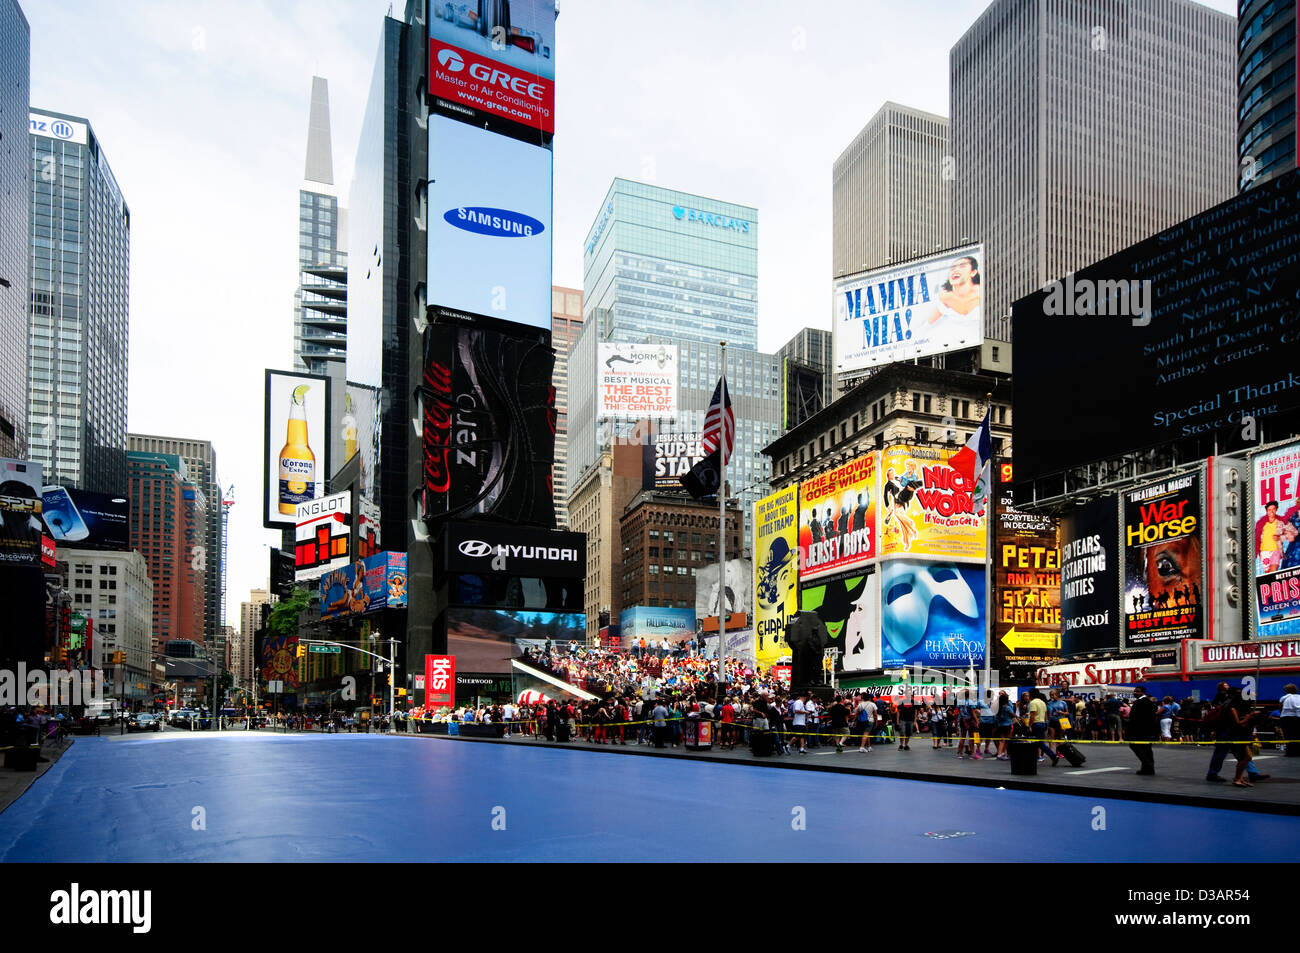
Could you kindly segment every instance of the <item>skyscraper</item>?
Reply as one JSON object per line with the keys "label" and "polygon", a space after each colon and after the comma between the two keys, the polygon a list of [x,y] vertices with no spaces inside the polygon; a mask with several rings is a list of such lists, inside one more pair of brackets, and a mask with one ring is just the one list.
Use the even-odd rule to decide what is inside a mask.
{"label": "skyscraper", "polygon": [[945,117],[887,101],[834,162],[832,175],[833,255],[832,270],[836,277],[915,257],[948,245],[950,229],[950,171],[944,165],[949,152],[949,121]]}
{"label": "skyscraper", "polygon": [[32,111],[29,140],[31,214],[28,438],[30,458],[43,464],[47,483],[69,485],[93,491],[120,494],[126,491],[126,458],[128,347],[128,296],[130,213],[93,129],[87,119],[44,111]]}
{"label": "skyscraper", "polygon": [[1297,168],[1297,93],[1296,72],[1298,55],[1297,4],[1288,0],[1239,0],[1237,27],[1238,126],[1237,137],[1240,187],[1243,191]]}
{"label": "skyscraper", "polygon": [[555,461],[553,470],[554,488],[553,495],[557,528],[566,528],[568,524],[567,499],[568,365],[570,351],[582,325],[582,290],[552,286],[552,346],[556,355],[553,378],[556,395]]}
{"label": "skyscraper", "polygon": [[30,224],[29,158],[28,153],[30,28],[16,0],[0,0],[0,222],[4,223],[0,230],[0,457],[22,457],[26,455],[27,397],[28,287]]}
{"label": "skyscraper", "polygon": [[988,282],[984,307],[986,338],[1008,342],[1010,302],[1080,267],[1100,259],[1231,196],[1236,190],[1236,30],[1234,18],[1186,0],[1134,0],[1120,4],[1080,4],[1067,0],[994,0],[950,51],[950,95],[953,171],[952,243],[984,241]]}
{"label": "skyscraper", "polygon": [[[803,328],[777,351],[780,372],[784,409],[782,426],[784,430],[794,426],[808,415],[830,404],[834,400],[833,391],[834,377],[833,370],[832,333],[826,329]],[[804,386],[806,374],[791,374],[787,362],[793,361],[820,374],[820,386],[817,390],[818,401],[809,400]]]}

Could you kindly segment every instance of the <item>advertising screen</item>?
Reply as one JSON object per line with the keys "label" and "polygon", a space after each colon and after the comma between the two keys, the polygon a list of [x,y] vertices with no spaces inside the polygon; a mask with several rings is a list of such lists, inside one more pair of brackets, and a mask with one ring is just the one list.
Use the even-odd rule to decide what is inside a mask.
{"label": "advertising screen", "polygon": [[700,434],[696,432],[652,434],[643,445],[643,489],[681,489],[681,478],[706,456],[700,444]]}
{"label": "advertising screen", "polygon": [[513,576],[542,576],[575,579],[584,578],[586,563],[586,535],[581,533],[537,529],[475,521],[449,521],[444,528],[445,557],[448,570],[457,573],[494,574]]}
{"label": "advertising screen", "polygon": [[985,512],[987,497],[982,484],[971,487],[961,473],[947,464],[958,448],[896,445],[881,450],[881,478],[880,553],[886,556],[928,556],[956,560],[984,560],[987,546]]}
{"label": "advertising screen", "polygon": [[442,322],[430,326],[425,336],[425,377],[423,391],[423,506],[426,519],[454,518],[480,514],[501,521],[548,528],[555,524],[552,499],[555,425],[554,389],[551,382],[554,359],[547,332],[532,330],[518,336],[486,328]]}
{"label": "advertising screen", "polygon": [[880,587],[880,575],[875,565],[861,569],[862,575],[801,586],[801,603],[803,610],[815,612],[827,630],[828,641],[826,648],[839,649],[839,668],[847,673],[881,668]]}
{"label": "advertising screen", "polygon": [[53,539],[74,548],[119,551],[130,550],[129,502],[126,498],[79,490],[51,486],[42,489],[42,515]]}
{"label": "advertising screen", "polygon": [[986,623],[985,574],[984,567],[945,562],[910,560],[890,560],[881,564],[880,599],[881,606],[882,666],[888,668],[909,666],[915,663],[930,667],[953,668],[982,667],[984,660]]}
{"label": "advertising screen", "polygon": [[897,361],[981,346],[983,339],[983,307],[985,285],[983,245],[974,244],[920,259],[834,280],[833,350],[836,373],[851,373]]}
{"label": "advertising screen", "polygon": [[1060,524],[1061,569],[1060,607],[1061,611],[1061,654],[1065,657],[1096,651],[1118,651],[1120,644],[1120,615],[1117,603],[1119,589],[1120,557],[1118,546],[1118,497],[1101,498],[1073,508]]}
{"label": "advertising screen", "polygon": [[282,636],[268,635],[262,643],[261,674],[264,681],[283,681],[286,691],[298,688],[297,646],[299,642],[297,636]]}
{"label": "advertising screen", "polygon": [[[748,559],[728,559],[726,566],[726,600],[724,608],[727,613],[750,613],[752,602],[750,588],[753,577],[753,567]],[[719,577],[717,562],[700,566],[695,573],[696,600],[695,609],[697,618],[708,616],[716,617],[718,613]]]}
{"label": "advertising screen", "polygon": [[330,467],[328,456],[329,384],[326,376],[267,370],[265,388],[263,523],[268,528],[295,529],[297,504],[321,497]]}
{"label": "advertising screen", "polygon": [[1202,586],[1204,577],[1201,481],[1199,473],[1189,473],[1125,494],[1123,538],[1125,557],[1125,589],[1121,607],[1125,620],[1125,647],[1142,647],[1189,638],[1203,638]]}
{"label": "advertising screen", "polygon": [[586,616],[581,613],[560,613],[510,609],[450,608],[447,612],[448,654],[455,656],[460,671],[480,673],[507,673],[511,672],[510,659],[519,657],[524,646],[541,649],[549,639],[554,645],[576,640],[581,644],[585,643]]}
{"label": "advertising screen", "polygon": [[1254,580],[1251,589],[1253,598],[1257,639],[1300,633],[1300,484],[1300,443],[1291,445],[1253,456],[1251,467],[1252,558]]}
{"label": "advertising screen", "polygon": [[640,345],[601,342],[598,346],[597,387],[599,418],[650,419],[676,417],[678,412],[678,351],[676,345]]}
{"label": "advertising screen", "polygon": [[455,657],[450,655],[425,655],[425,706],[430,707],[444,706],[451,708],[455,706],[456,675],[455,670]]}
{"label": "advertising screen", "polygon": [[343,492],[298,504],[295,544],[295,580],[299,582],[317,578],[328,571],[344,568],[349,562],[351,493]]}
{"label": "advertising screen", "polygon": [[1056,519],[1052,516],[1016,511],[1012,505],[1012,488],[1010,482],[999,482],[995,507],[994,571],[993,576],[995,610],[993,636],[994,665],[1008,675],[1020,675],[1025,667],[1035,667],[1059,660],[1061,639],[1061,568]]}
{"label": "advertising screen", "polygon": [[[1017,361],[1014,380],[1015,457],[1018,482],[1177,440],[1188,445],[1179,457],[1205,456],[1300,433],[1300,377],[1288,369],[1297,335],[1294,256],[1300,245],[1300,172],[1291,171],[1152,236],[1013,303],[1013,332],[1017,355],[1033,354],[1033,361]],[[1066,426],[1059,411],[1063,392],[1087,397],[1074,403]]]}
{"label": "advertising screen", "polygon": [[877,500],[880,492],[879,453],[873,452],[802,483],[800,487],[799,526],[800,579],[805,585],[813,580],[851,572],[879,554],[877,542]]}
{"label": "advertising screen", "polygon": [[625,644],[630,646],[640,639],[657,642],[666,638],[673,642],[694,638],[696,629],[696,615],[693,609],[634,606],[622,611],[620,615],[620,626]]}
{"label": "advertising screen", "polygon": [[0,459],[0,565],[17,566],[35,566],[41,561],[41,538],[45,529],[41,518],[43,470],[41,464],[31,461]]}
{"label": "advertising screen", "polygon": [[435,308],[495,318],[549,330],[551,326],[551,275],[552,153],[436,114],[429,119],[428,249],[427,302]]}
{"label": "advertising screen", "polygon": [[387,608],[405,608],[407,604],[407,557],[405,553],[382,552],[363,559],[359,559],[342,569],[330,571],[319,578],[318,587],[321,604],[321,619],[329,619],[349,615],[365,615]]}
{"label": "advertising screen", "polygon": [[798,487],[791,486],[757,500],[754,512],[754,533],[755,655],[757,664],[766,671],[781,657],[790,654],[784,636],[786,621],[798,612]]}
{"label": "advertising screen", "polygon": [[458,114],[500,120],[542,133],[554,133],[555,28],[556,0],[493,0],[475,3],[464,0],[439,0],[429,4],[430,95],[443,101]]}

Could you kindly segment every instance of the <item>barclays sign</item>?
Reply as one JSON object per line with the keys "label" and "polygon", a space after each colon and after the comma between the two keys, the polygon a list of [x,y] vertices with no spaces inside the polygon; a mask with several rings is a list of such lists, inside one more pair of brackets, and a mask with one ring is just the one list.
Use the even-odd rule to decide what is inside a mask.
{"label": "barclays sign", "polygon": [[717,228],[725,228],[744,234],[748,234],[750,230],[750,222],[710,212],[706,212],[681,206],[673,206],[672,213],[675,218],[680,221],[697,222]]}

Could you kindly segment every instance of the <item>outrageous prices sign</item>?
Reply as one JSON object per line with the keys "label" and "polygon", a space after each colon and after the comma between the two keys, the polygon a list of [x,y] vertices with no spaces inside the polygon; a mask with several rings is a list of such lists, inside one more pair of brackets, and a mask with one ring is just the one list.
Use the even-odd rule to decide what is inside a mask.
{"label": "outrageous prices sign", "polygon": [[761,499],[755,504],[754,523],[755,556],[754,563],[755,622],[754,637],[756,663],[766,670],[789,651],[785,638],[786,621],[798,611],[798,543],[797,538],[798,486],[791,486]]}
{"label": "outrageous prices sign", "polygon": [[455,704],[455,657],[450,655],[426,655],[425,670],[426,707],[445,706],[451,709]]}
{"label": "outrageous prices sign", "polygon": [[989,496],[983,487],[970,484],[963,475],[947,464],[956,448],[918,447],[895,445],[881,451],[882,485],[880,527],[880,551],[882,555],[932,556],[950,560],[983,562],[986,557],[986,504]]}
{"label": "outrageous prices sign", "polygon": [[1123,602],[1125,644],[1132,647],[1177,641],[1186,638],[1203,638],[1203,568],[1201,476],[1196,472],[1144,487],[1124,495],[1123,543],[1126,575]]}
{"label": "outrageous prices sign", "polygon": [[852,570],[878,555],[877,538],[877,501],[879,493],[879,454],[873,452],[800,484],[800,524],[798,538],[800,558],[800,579],[805,582]]}
{"label": "outrageous prices sign", "polygon": [[1257,637],[1300,634],[1300,443],[1256,455],[1252,460],[1253,568],[1254,583],[1252,587]]}

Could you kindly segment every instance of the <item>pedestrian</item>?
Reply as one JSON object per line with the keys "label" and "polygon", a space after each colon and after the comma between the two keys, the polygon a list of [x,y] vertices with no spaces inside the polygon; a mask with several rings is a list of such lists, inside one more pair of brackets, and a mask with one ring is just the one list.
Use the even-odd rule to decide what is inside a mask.
{"label": "pedestrian", "polygon": [[656,699],[655,705],[650,716],[655,747],[660,750],[665,747],[665,737],[667,730],[669,713],[662,700]]}
{"label": "pedestrian", "polygon": [[1008,745],[1013,734],[1015,721],[1015,710],[1006,691],[1001,691],[997,700],[996,723],[998,741],[996,759],[1005,761],[1009,759]]}
{"label": "pedestrian", "polygon": [[807,703],[808,695],[807,691],[802,691],[798,697],[791,702],[789,710],[791,716],[792,732],[797,737],[799,754],[807,754]]}
{"label": "pedestrian", "polygon": [[910,693],[898,704],[898,725],[899,750],[910,750],[910,740],[915,730],[916,707],[914,697]]}
{"label": "pedestrian", "polygon": [[978,706],[978,727],[977,744],[982,743],[983,748],[982,753],[984,757],[993,757],[996,753],[996,748],[990,751],[990,745],[996,745],[996,713],[993,706],[993,695],[991,689],[986,689],[985,697]]}
{"label": "pedestrian", "polygon": [[1252,782],[1245,779],[1247,769],[1252,761],[1251,744],[1253,737],[1253,724],[1255,717],[1250,703],[1242,697],[1240,688],[1230,688],[1230,698],[1223,714],[1227,721],[1229,738],[1232,742],[1232,750],[1237,763],[1233,785],[1240,787],[1252,787]]}
{"label": "pedestrian", "polygon": [[1103,705],[1105,715],[1107,740],[1123,742],[1123,727],[1121,713],[1122,704],[1119,698],[1113,693],[1107,693]]}
{"label": "pedestrian", "polygon": [[1029,694],[1028,713],[1028,720],[1030,729],[1038,743],[1039,749],[1042,753],[1037,760],[1041,762],[1046,757],[1050,758],[1052,765],[1056,766],[1061,758],[1050,745],[1047,740],[1047,705],[1038,689],[1031,689]]}
{"label": "pedestrian", "polygon": [[1155,775],[1154,767],[1153,744],[1156,740],[1158,731],[1157,711],[1153,700],[1141,685],[1134,688],[1134,698],[1129,707],[1129,714],[1127,730],[1130,745],[1141,765],[1137,775],[1148,776]]}
{"label": "pedestrian", "polygon": [[859,696],[855,708],[855,729],[861,733],[859,753],[870,753],[872,749],[871,744],[871,736],[874,731],[877,714],[877,706],[867,696]]}
{"label": "pedestrian", "polygon": [[1286,757],[1300,757],[1300,695],[1295,684],[1287,684],[1284,689],[1284,693],[1280,700],[1281,715],[1278,724],[1283,740],[1287,741],[1285,753]]}
{"label": "pedestrian", "polygon": [[[1232,690],[1226,681],[1221,681],[1217,686],[1217,694],[1206,710],[1202,722],[1204,732],[1212,734],[1216,742],[1206,777],[1206,781],[1220,783],[1226,780],[1219,773],[1228,753],[1234,752],[1233,739],[1235,725],[1227,710],[1233,702]],[[1252,757],[1246,764],[1245,771],[1251,781],[1267,780],[1271,776],[1259,772]]]}
{"label": "pedestrian", "polygon": [[837,697],[828,710],[831,733],[835,740],[835,751],[837,755],[843,752],[844,742],[848,735],[848,725],[850,710],[841,697]]}

